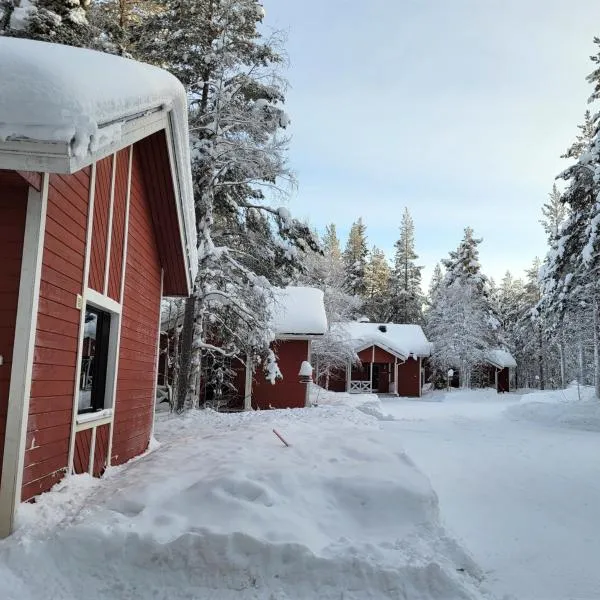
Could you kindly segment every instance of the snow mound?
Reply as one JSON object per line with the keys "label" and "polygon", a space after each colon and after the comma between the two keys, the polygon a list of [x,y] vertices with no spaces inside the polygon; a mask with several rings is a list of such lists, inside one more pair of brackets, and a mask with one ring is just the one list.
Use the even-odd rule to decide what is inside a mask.
{"label": "snow mound", "polygon": [[394,420],[394,416],[384,413],[382,402],[376,394],[354,394],[339,392],[331,392],[315,384],[311,384],[310,395],[311,404],[315,406],[321,405],[326,406],[341,406],[354,408],[381,421]]}
{"label": "snow mound", "polygon": [[[103,482],[84,511],[77,512],[50,536],[36,539],[35,531],[21,530],[20,539],[29,539],[27,544],[0,542],[0,597],[7,600],[27,600],[39,597],[105,599],[109,598],[182,600],[195,598],[271,600],[403,598],[413,600],[471,600],[484,597],[479,585],[481,573],[466,554],[446,535],[439,522],[437,498],[427,481],[401,449],[396,436],[382,431],[376,419],[344,405],[317,408],[224,415],[202,410],[182,418],[163,416],[155,429],[162,446],[151,455],[123,468]],[[272,432],[275,427],[291,445],[285,448]]]}
{"label": "snow mound", "polygon": [[557,390],[528,394],[523,397],[522,403],[507,408],[505,413],[508,418],[517,421],[521,420],[534,421],[545,426],[566,428],[590,431],[600,432],[600,403],[594,396],[594,390],[590,387],[581,387],[578,391],[577,386],[571,386],[565,390]]}

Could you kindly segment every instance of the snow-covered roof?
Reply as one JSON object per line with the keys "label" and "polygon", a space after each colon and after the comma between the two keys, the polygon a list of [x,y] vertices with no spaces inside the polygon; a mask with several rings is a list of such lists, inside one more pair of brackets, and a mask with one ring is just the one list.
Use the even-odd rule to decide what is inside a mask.
{"label": "snow-covered roof", "polygon": [[290,286],[282,289],[276,289],[274,294],[275,302],[272,313],[272,327],[276,335],[281,336],[287,335],[300,336],[324,335],[327,330],[327,319],[324,304],[324,296],[322,291],[315,288]]}
{"label": "snow-covered roof", "polygon": [[359,322],[340,323],[339,326],[345,330],[352,341],[355,350],[359,351],[364,348],[373,345],[377,345],[405,359],[411,356],[423,357],[431,355],[431,344],[427,339],[421,327],[417,325],[406,324]]}
{"label": "snow-covered roof", "polygon": [[486,355],[486,360],[491,364],[499,368],[515,368],[517,365],[516,361],[512,355],[508,351],[501,349],[495,349],[487,352]]}
{"label": "snow-covered roof", "polygon": [[128,144],[134,134],[140,139],[169,126],[173,147],[177,184],[185,226],[190,265],[193,275],[197,267],[196,236],[187,118],[187,99],[184,87],[174,76],[162,69],[125,58],[85,49],[24,39],[0,37],[0,168],[10,169],[21,168],[15,164],[15,156],[29,156],[38,154],[44,157],[44,172],[73,172]]}

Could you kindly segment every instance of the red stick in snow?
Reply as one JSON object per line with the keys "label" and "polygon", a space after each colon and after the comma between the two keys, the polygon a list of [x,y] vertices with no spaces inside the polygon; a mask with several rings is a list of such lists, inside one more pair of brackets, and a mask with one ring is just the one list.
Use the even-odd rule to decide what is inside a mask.
{"label": "red stick in snow", "polygon": [[273,429],[273,432],[287,448],[288,447],[290,446],[288,443],[276,429]]}

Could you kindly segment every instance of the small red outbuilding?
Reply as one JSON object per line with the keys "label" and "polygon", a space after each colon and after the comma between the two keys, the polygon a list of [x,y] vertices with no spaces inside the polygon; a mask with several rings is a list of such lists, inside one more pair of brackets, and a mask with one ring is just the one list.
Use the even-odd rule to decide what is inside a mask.
{"label": "small red outbuilding", "polygon": [[189,295],[197,266],[195,230],[187,128],[186,92],[175,78],[159,69],[114,56],[52,44],[0,37],[0,357],[0,537],[11,533],[17,504],[49,489],[68,472],[101,474],[108,465],[120,464],[145,451],[152,435],[161,295]]}
{"label": "small red outbuilding", "polygon": [[297,408],[308,406],[308,382],[301,381],[300,372],[303,363],[311,361],[311,341],[323,336],[327,330],[327,319],[324,304],[323,291],[314,288],[290,286],[284,289],[276,290],[272,321],[272,328],[276,338],[271,347],[277,360],[278,376],[266,377],[263,368],[259,367],[254,370],[247,359],[246,365],[239,370],[239,375],[236,382],[239,395],[244,398],[244,409]]}

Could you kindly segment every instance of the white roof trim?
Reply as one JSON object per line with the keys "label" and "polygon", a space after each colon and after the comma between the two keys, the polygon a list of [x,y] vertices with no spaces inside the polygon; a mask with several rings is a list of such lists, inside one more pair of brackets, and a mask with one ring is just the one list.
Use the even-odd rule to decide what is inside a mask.
{"label": "white roof trim", "polygon": [[355,351],[357,354],[371,347],[375,346],[389,353],[405,362],[410,356],[406,356],[379,342],[370,342],[364,344],[361,346],[355,348]]}

